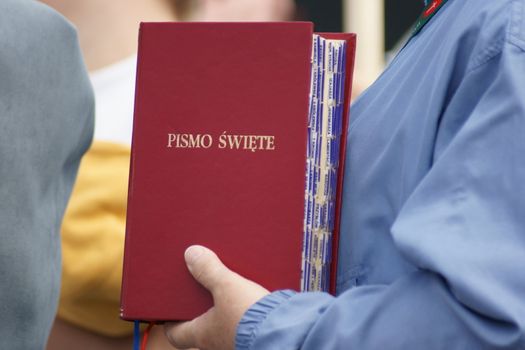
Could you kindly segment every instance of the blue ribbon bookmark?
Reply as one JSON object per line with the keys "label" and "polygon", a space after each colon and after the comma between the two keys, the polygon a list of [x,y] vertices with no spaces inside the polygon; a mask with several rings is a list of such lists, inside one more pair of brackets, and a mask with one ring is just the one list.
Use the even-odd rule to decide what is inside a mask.
{"label": "blue ribbon bookmark", "polygon": [[133,346],[133,350],[140,350],[140,322],[138,321],[134,321],[134,329]]}

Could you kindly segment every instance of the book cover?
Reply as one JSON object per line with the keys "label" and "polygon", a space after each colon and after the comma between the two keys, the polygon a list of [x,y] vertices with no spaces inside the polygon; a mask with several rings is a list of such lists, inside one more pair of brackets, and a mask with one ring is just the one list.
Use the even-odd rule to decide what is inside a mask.
{"label": "book cover", "polygon": [[[140,30],[135,109],[121,306],[123,319],[148,321],[181,320],[193,319],[213,305],[210,294],[194,280],[186,269],[183,254],[188,245],[200,244],[213,249],[229,268],[271,290],[292,288],[300,291],[305,195],[305,163],[311,65],[312,23],[142,23]],[[349,85],[344,94],[350,96]]]}

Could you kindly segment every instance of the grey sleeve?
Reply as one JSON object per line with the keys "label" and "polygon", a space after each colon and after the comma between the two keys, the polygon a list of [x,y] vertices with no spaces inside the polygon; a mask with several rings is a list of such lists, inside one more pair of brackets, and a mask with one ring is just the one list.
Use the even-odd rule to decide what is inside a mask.
{"label": "grey sleeve", "polygon": [[81,56],[74,28],[62,17],[38,1],[26,0],[1,0],[0,5],[0,293],[0,349],[44,349],[57,306],[60,283],[60,225],[82,155],[89,146],[92,138],[94,97]]}

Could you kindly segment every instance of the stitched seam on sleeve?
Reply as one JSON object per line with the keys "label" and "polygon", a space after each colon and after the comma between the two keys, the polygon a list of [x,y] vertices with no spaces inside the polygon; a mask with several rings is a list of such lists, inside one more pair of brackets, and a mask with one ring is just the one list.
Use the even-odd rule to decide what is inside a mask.
{"label": "stitched seam on sleeve", "polygon": [[518,0],[514,0],[512,4],[511,12],[512,10],[511,18],[508,29],[508,41],[509,43],[523,51],[525,51],[525,23],[522,22],[525,21],[524,12],[525,14],[525,9],[523,5],[523,1]]}
{"label": "stitched seam on sleeve", "polygon": [[[266,310],[264,313],[259,310],[256,311],[253,307],[248,310],[247,313],[252,313],[251,325],[248,324],[246,333],[240,336],[238,328],[236,338],[235,336],[236,349],[252,349],[253,346],[261,325],[269,316],[278,307],[295,295],[295,294],[290,291],[284,290],[282,291],[278,291],[271,294],[258,301],[255,305],[263,305]],[[239,325],[245,321],[246,313],[241,320]],[[240,342],[240,338],[245,338],[247,342]]]}
{"label": "stitched seam on sleeve", "polygon": [[476,61],[468,70],[466,73],[467,75],[490,61],[501,54],[506,40],[506,35],[496,41],[494,44],[490,46],[479,55],[475,61]]}

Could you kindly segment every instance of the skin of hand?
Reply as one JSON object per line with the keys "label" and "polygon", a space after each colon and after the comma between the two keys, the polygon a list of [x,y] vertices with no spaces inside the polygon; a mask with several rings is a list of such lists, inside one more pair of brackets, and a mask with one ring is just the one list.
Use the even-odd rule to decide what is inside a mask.
{"label": "skin of hand", "polygon": [[235,338],[237,325],[248,308],[260,299],[269,294],[268,290],[228,269],[211,250],[201,246],[192,246],[187,249],[184,256],[190,272],[198,282],[212,293],[214,306],[202,315],[188,322],[170,323],[165,323],[165,332],[172,345],[180,349],[195,348],[203,350],[233,350],[235,346]]}
{"label": "skin of hand", "polygon": [[293,0],[252,0],[248,1],[244,0],[199,0],[197,7],[197,16],[196,20],[205,21],[281,21],[290,20],[293,16],[295,5]]}

